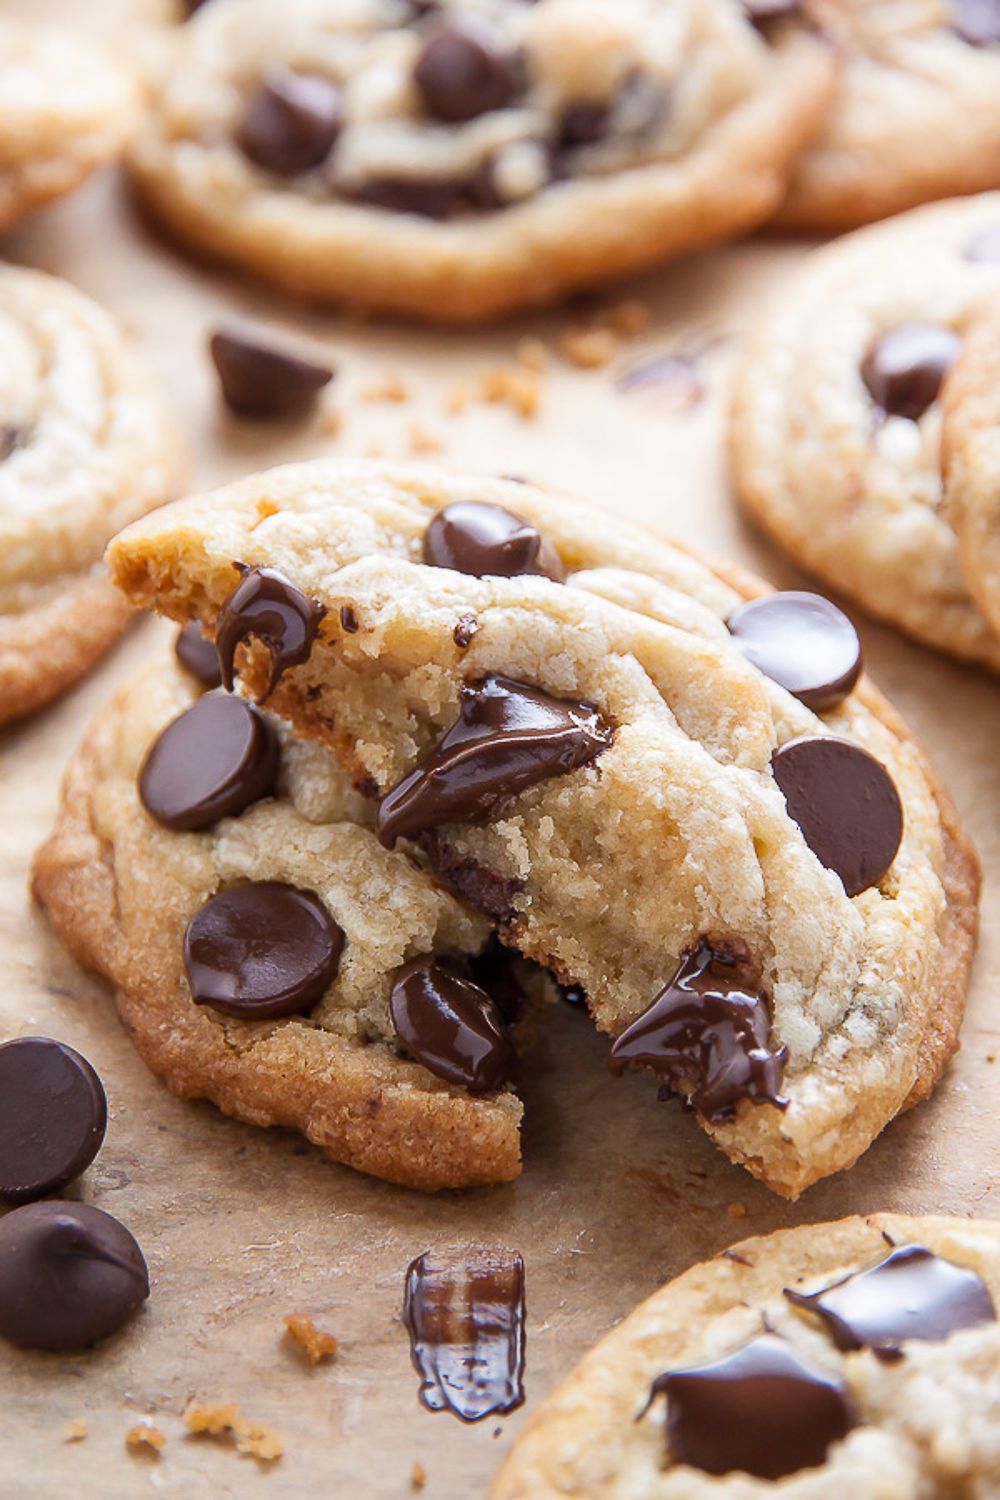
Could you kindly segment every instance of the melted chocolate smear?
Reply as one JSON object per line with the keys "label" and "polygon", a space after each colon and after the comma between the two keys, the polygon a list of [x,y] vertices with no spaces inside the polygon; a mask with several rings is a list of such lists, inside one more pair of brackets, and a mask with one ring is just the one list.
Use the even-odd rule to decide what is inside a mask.
{"label": "melted chocolate smear", "polygon": [[324,606],[308,598],[278,571],[259,566],[246,569],[237,564],[245,576],[220,609],[216,626],[216,643],[223,684],[231,692],[234,681],[234,659],[237,646],[249,637],[256,637],[268,650],[271,661],[268,681],[258,701],[263,702],[274,689],[285,670],[308,660],[321,622],[326,612]]}
{"label": "melted chocolate smear", "polygon": [[427,854],[436,872],[454,892],[493,921],[503,926],[509,925],[516,916],[515,897],[523,888],[523,880],[500,875],[475,861],[461,856],[431,829],[420,835],[420,844]]}
{"label": "melted chocolate smear", "polygon": [[918,421],[937,399],[945,376],[961,350],[962,340],[952,329],[940,324],[910,322],[884,333],[867,352],[861,366],[862,379],[876,406],[887,415]]}
{"label": "melted chocolate smear", "polygon": [[192,621],[179,632],[175,642],[175,653],[182,666],[205,688],[212,689],[221,686],[221,674],[215,642],[204,637],[199,621]]}
{"label": "melted chocolate smear", "polygon": [[428,525],[423,542],[423,560],[425,564],[478,577],[536,575],[546,576],[556,582],[564,581],[564,569],[554,548],[529,521],[500,506],[476,502],[457,502],[437,513]]}
{"label": "melted chocolate smear", "polygon": [[166,726],[151,746],[138,775],[139,798],[150,815],[165,827],[181,831],[205,830],[225,817],[237,816],[254,802],[275,794],[280,766],[280,749],[276,731],[260,711],[241,699],[214,695],[203,697]]}
{"label": "melted chocolate smear", "polygon": [[871,1347],[881,1359],[897,1359],[907,1338],[939,1343],[955,1331],[997,1321],[995,1308],[989,1290],[976,1271],[956,1265],[919,1246],[900,1248],[873,1267],[847,1277],[823,1291],[805,1295],[787,1287],[784,1295],[794,1304],[818,1314],[839,1350],[848,1351]]}
{"label": "melted chocolate smear", "polygon": [[977,47],[1000,43],[1000,0],[952,0],[955,29],[964,40]]}
{"label": "melted chocolate smear", "polygon": [[765,596],[740,606],[727,621],[729,631],[745,656],[754,666],[816,712],[828,711],[843,701],[854,688],[862,669],[862,652],[857,632],[848,617],[827,599],[811,593],[790,591]]}
{"label": "melted chocolate smear", "polygon": [[412,1262],[407,1271],[403,1318],[410,1337],[412,1362],[421,1380],[419,1399],[431,1411],[449,1410],[465,1422],[475,1422],[492,1415],[510,1412],[523,1404],[525,1329],[524,1265],[521,1256],[501,1251],[474,1250],[464,1257],[440,1257],[427,1253]]}
{"label": "melted chocolate smear", "polygon": [[782,1044],[771,1050],[772,1029],[766,996],[756,987],[747,965],[703,940],[682,961],[675,974],[646,1011],[616,1038],[610,1053],[610,1070],[619,1077],[627,1064],[647,1066],[666,1079],[669,1091],[686,1095],[695,1109],[713,1124],[730,1120],[740,1099],[788,1107],[779,1092],[787,1050]]}
{"label": "melted chocolate smear", "polygon": [[884,765],[853,742],[831,737],[800,737],[774,752],[771,762],[774,777],[785,798],[788,814],[799,826],[805,840],[821,862],[841,878],[846,894],[852,897],[880,884],[893,862],[902,840],[903,810],[897,789]]}
{"label": "melted chocolate smear", "polygon": [[461,973],[457,965],[445,958],[426,955],[406,964],[397,974],[390,993],[390,1010],[395,1032],[409,1053],[431,1072],[478,1095],[501,1089],[513,1073],[516,1057],[498,1006],[486,991]]}
{"label": "melted chocolate smear", "polygon": [[717,1362],[663,1374],[653,1382],[650,1400],[662,1393],[667,1397],[667,1436],[671,1459],[717,1476],[738,1471],[772,1481],[824,1463],[830,1445],[845,1436],[855,1424],[844,1383],[800,1355],[790,1344],[770,1334],[763,1334]]}
{"label": "melted chocolate smear", "polygon": [[239,886],[210,898],[189,922],[184,941],[184,961],[193,999],[232,1017],[256,1021],[303,1014],[316,1005],[337,975],[345,934],[321,900],[313,893],[278,882],[261,882]]}
{"label": "melted chocolate smear", "polygon": [[436,119],[449,124],[466,122],[484,113],[502,108],[511,100],[518,86],[518,57],[507,46],[503,37],[479,17],[469,17],[440,27],[424,46],[414,65],[413,78],[427,113]]}
{"label": "melted chocolate smear", "polygon": [[514,1026],[527,1011],[528,999],[517,973],[517,954],[500,941],[496,934],[492,934],[485,947],[477,954],[469,958],[468,967],[474,982],[488,994],[495,1004],[505,1025]]}
{"label": "melted chocolate smear", "polygon": [[236,131],[236,141],[245,156],[256,165],[280,176],[291,177],[318,167],[326,160],[342,126],[342,108],[340,91],[330,79],[321,75],[295,72],[286,68],[276,67],[269,71],[250,96]]}
{"label": "melted chocolate smear", "polygon": [[0,1221],[0,1335],[19,1346],[57,1352],[83,1348],[115,1333],[137,1312],[149,1294],[148,1274],[142,1253],[132,1235],[111,1215],[82,1203],[51,1200],[15,1209]]}
{"label": "melted chocolate smear", "polygon": [[103,1141],[107,1122],[107,1098],[97,1073],[82,1056],[60,1042],[42,1037],[23,1037],[0,1044],[0,1200],[17,1205],[63,1189],[92,1163]]}
{"label": "melted chocolate smear", "polygon": [[489,675],[479,683],[463,686],[460,717],[431,754],[382,799],[376,828],[382,845],[391,849],[398,837],[411,837],[427,829],[454,822],[481,823],[488,821],[503,802],[534,785],[586,765],[611,744],[613,730],[591,703],[558,700],[539,689],[499,675]]}
{"label": "melted chocolate smear", "polygon": [[331,366],[303,359],[296,355],[256,341],[220,331],[211,336],[209,348],[219,378],[223,399],[231,411],[245,420],[263,421],[302,417],[312,409],[319,391],[333,379],[334,372]]}
{"label": "melted chocolate smear", "polygon": [[965,253],[968,260],[977,263],[993,264],[1000,263],[1000,223],[989,227],[977,234],[968,246]]}

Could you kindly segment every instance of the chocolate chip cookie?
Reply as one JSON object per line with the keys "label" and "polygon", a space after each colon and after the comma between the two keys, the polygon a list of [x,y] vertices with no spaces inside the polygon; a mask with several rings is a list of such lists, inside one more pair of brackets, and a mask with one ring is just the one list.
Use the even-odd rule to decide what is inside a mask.
{"label": "chocolate chip cookie", "polygon": [[407,0],[288,0],[278,9],[268,0],[214,0],[164,42],[151,113],[133,151],[134,176],[143,201],[182,241],[306,295],[449,322],[472,322],[531,305],[753,228],[778,206],[795,158],[819,129],[836,67],[832,49],[801,13],[766,18],[739,0],[442,0],[430,5]]}
{"label": "chocolate chip cookie", "polygon": [[77,958],[113,982],[119,1014],[145,1061],[181,1097],[207,1098],[241,1121],[296,1128],[337,1161],[408,1186],[431,1189],[509,1180],[518,1175],[520,1104],[511,1089],[516,1037],[522,1037],[544,988],[491,942],[488,922],[454,898],[404,853],[385,850],[372,829],[374,811],[320,747],[300,742],[290,731],[243,700],[208,689],[181,661],[157,661],[97,718],[67,771],[56,829],[34,859],[33,885],[57,931]]}
{"label": "chocolate chip cookie", "polygon": [[[996,631],[1000,632],[1000,394],[1000,293],[973,326],[952,371],[943,397],[943,446],[947,513],[958,537],[962,567],[972,595]],[[1000,229],[996,240],[1000,251]]]}
{"label": "chocolate chip cookie", "polygon": [[749,514],[799,563],[869,611],[931,646],[996,669],[1000,666],[1000,640],[969,593],[943,497],[940,396],[968,328],[984,302],[1000,294],[1000,194],[986,194],[919,209],[818,250],[794,277],[787,278],[769,311],[748,338],[736,372],[730,430],[732,474],[738,497]]}
{"label": "chocolate chip cookie", "polygon": [[16,718],[44,704],[83,675],[127,625],[131,613],[107,578],[101,558],[108,540],[124,523],[172,497],[182,471],[177,441],[151,379],[109,315],[69,285],[52,277],[12,266],[0,266],[0,721]]}
{"label": "chocolate chip cookie", "polygon": [[777,1191],[794,1196],[816,1179],[853,1162],[894,1114],[930,1090],[955,1046],[976,922],[977,865],[950,805],[912,739],[860,673],[858,639],[843,615],[812,595],[760,596],[762,585],[712,569],[664,540],[523,484],[448,474],[430,468],[322,462],[279,469],[169,508],[127,530],[108,550],[112,573],[131,599],[185,622],[196,617],[216,639],[223,676],[335,752],[373,804],[382,845],[407,847],[492,920],[505,941],[583,990],[599,1026],[614,1037],[613,1067],[649,1066],[664,1089],[689,1097],[714,1140]]}
{"label": "chocolate chip cookie", "polygon": [[1000,1223],[880,1214],[790,1230],[745,1241],[663,1287],[598,1344],[530,1420],[490,1490],[491,1500],[550,1500],[570,1494],[583,1500],[653,1494],[666,1500],[769,1494],[771,1482],[793,1500],[840,1500],[851,1492],[892,1500],[959,1494],[993,1496],[1000,1482],[996,1432],[1000,1383]]}

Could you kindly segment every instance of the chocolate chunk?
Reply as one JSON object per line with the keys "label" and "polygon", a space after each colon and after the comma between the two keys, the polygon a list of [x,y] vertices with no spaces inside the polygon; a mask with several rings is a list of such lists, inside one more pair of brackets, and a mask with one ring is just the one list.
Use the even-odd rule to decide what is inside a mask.
{"label": "chocolate chunk", "polygon": [[968,260],[976,263],[995,264],[1000,263],[1000,223],[987,228],[979,233],[968,245],[965,253]]}
{"label": "chocolate chunk", "polygon": [[961,349],[962,340],[954,330],[939,324],[913,322],[900,325],[882,335],[865,355],[861,367],[862,379],[874,402],[885,414],[917,421],[937,399],[944,378]]}
{"label": "chocolate chunk", "polygon": [[740,606],[727,621],[729,630],[743,653],[753,665],[816,712],[829,710],[844,700],[854,688],[862,670],[862,652],[857,632],[848,617],[827,599],[811,593],[790,591],[765,596]]}
{"label": "chocolate chunk", "polygon": [[100,1079],[90,1064],[72,1048],[45,1037],[24,1037],[0,1044],[0,1200],[17,1205],[63,1189],[91,1164],[102,1144],[107,1124],[107,1102]]}
{"label": "chocolate chunk", "polygon": [[326,612],[325,607],[309,599],[278,571],[264,567],[246,568],[237,563],[243,579],[220,609],[216,627],[216,642],[223,683],[228,692],[232,690],[234,678],[234,659],[237,646],[249,637],[255,637],[265,645],[271,658],[270,672],[261,702],[273,691],[285,670],[308,660],[321,622]]}
{"label": "chocolate chunk", "polygon": [[211,689],[219,687],[222,679],[215,642],[204,637],[199,621],[192,621],[179,632],[175,642],[175,653],[181,664],[205,687]]}
{"label": "chocolate chunk", "polygon": [[785,1288],[785,1296],[797,1306],[814,1311],[823,1321],[838,1348],[846,1352],[870,1347],[882,1358],[897,1358],[907,1338],[939,1343],[955,1331],[996,1321],[995,1307],[987,1286],[975,1271],[955,1264],[918,1245],[900,1248],[873,1267],[846,1277],[821,1292],[806,1294]]}
{"label": "chocolate chunk", "polygon": [[264,1020],[305,1013],[318,1003],[338,972],[345,934],[317,895],[280,882],[259,882],[236,887],[211,898],[190,921],[184,939],[184,961],[194,1001],[243,1020]]}
{"label": "chocolate chunk", "polygon": [[489,1093],[501,1088],[511,1076],[516,1057],[498,1008],[488,993],[461,973],[457,966],[446,958],[425,955],[400,968],[390,993],[390,1010],[396,1033],[409,1053],[432,1073],[476,1093]]}
{"label": "chocolate chunk", "polygon": [[249,97],[236,131],[236,141],[243,152],[254,164],[282,176],[294,176],[319,166],[327,158],[342,126],[341,92],[330,79],[321,75],[297,72],[277,67],[268,72]]}
{"label": "chocolate chunk", "polygon": [[977,47],[1000,43],[1000,0],[952,0],[952,10],[955,29],[964,40]]}
{"label": "chocolate chunk", "polygon": [[276,733],[263,714],[242,699],[215,695],[201,698],[166,726],[149,748],[138,777],[139,798],[152,817],[168,828],[185,831],[207,829],[224,817],[236,816],[253,803],[275,793],[280,765],[280,749]]}
{"label": "chocolate chunk", "polygon": [[476,1422],[488,1416],[512,1411],[522,1404],[525,1336],[524,1264],[519,1255],[476,1248],[463,1257],[425,1254],[413,1261],[407,1270],[403,1318],[410,1337],[412,1362],[421,1380],[419,1399],[431,1411],[449,1410],[465,1422]]}
{"label": "chocolate chunk", "polygon": [[351,190],[349,196],[354,200],[394,212],[409,213],[432,219],[445,219],[461,200],[466,185],[463,178],[399,178],[379,177],[369,179]]}
{"label": "chocolate chunk", "polygon": [[248,420],[272,420],[305,416],[312,407],[319,391],[331,381],[334,373],[332,367],[312,362],[280,350],[229,333],[217,332],[210,339],[210,353],[219,377],[223,397],[227,405],[236,415]]}
{"label": "chocolate chunk", "polygon": [[462,123],[492,110],[500,109],[510,102],[518,86],[517,54],[508,47],[503,37],[483,20],[470,16],[442,27],[426,42],[414,65],[413,78],[428,114],[445,123]]}
{"label": "chocolate chunk", "polygon": [[651,1399],[662,1392],[667,1397],[667,1437],[671,1459],[719,1476],[737,1471],[772,1481],[824,1463],[830,1445],[845,1436],[855,1424],[844,1383],[800,1354],[779,1337],[765,1333],[718,1361],[664,1374],[653,1383]]}
{"label": "chocolate chunk", "polygon": [[357,633],[360,627],[355,610],[350,605],[343,605],[340,610],[340,617],[341,627],[345,634],[353,634]]}
{"label": "chocolate chunk", "polygon": [[590,102],[573,105],[565,111],[559,123],[558,150],[572,150],[598,142],[607,134],[611,113],[607,103]]}
{"label": "chocolate chunk", "polygon": [[779,1092],[787,1050],[782,1044],[772,1051],[772,1028],[766,996],[756,985],[748,964],[702,940],[681,962],[675,974],[645,1012],[616,1038],[610,1053],[610,1070],[620,1076],[627,1064],[648,1066],[665,1079],[670,1091],[685,1094],[700,1113],[713,1123],[730,1119],[739,1100],[787,1106]]}
{"label": "chocolate chunk", "polygon": [[822,863],[840,876],[849,897],[880,883],[895,859],[903,834],[903,810],[895,784],[880,761],[852,742],[836,738],[807,736],[792,741],[774,752],[771,763],[773,774],[786,800],[788,814],[799,826],[806,842]]}
{"label": "chocolate chunk", "polygon": [[457,502],[438,512],[429,523],[423,540],[423,560],[426,564],[478,577],[490,576],[511,577],[523,575],[543,575],[558,583],[564,580],[564,569],[555,548],[526,520],[503,507],[477,502]]}
{"label": "chocolate chunk", "polygon": [[0,1221],[0,1336],[22,1347],[65,1352],[95,1343],[118,1331],[137,1312],[149,1294],[148,1274],[142,1253],[132,1235],[112,1216],[96,1208],[75,1202],[52,1200],[15,1209]]}
{"label": "chocolate chunk", "polygon": [[500,926],[509,925],[516,917],[515,898],[523,888],[524,881],[501,875],[476,861],[459,855],[451,844],[441,838],[431,829],[420,835],[419,842],[439,877],[459,896]]}
{"label": "chocolate chunk", "polygon": [[555,699],[538,688],[495,674],[462,689],[460,718],[435,749],[382,800],[376,828],[381,842],[390,849],[399,836],[409,837],[448,822],[482,823],[489,820],[503,802],[534,785],[586,765],[612,743],[612,729],[592,704]]}

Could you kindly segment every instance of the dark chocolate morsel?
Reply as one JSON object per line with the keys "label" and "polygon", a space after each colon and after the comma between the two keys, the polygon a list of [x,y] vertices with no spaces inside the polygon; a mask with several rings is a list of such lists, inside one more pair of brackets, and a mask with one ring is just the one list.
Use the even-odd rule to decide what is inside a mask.
{"label": "dark chocolate morsel", "polygon": [[56,1352],[74,1350],[94,1343],[118,1331],[137,1312],[149,1294],[148,1272],[141,1252],[132,1235],[114,1217],[94,1207],[76,1202],[50,1200],[17,1208],[0,1220],[0,1336],[23,1347]]}
{"label": "dark chocolate morsel", "polygon": [[955,1264],[918,1245],[899,1248],[875,1266],[848,1276],[822,1291],[806,1294],[785,1288],[785,1296],[796,1305],[819,1315],[837,1347],[845,1352],[869,1347],[883,1358],[899,1357],[900,1347],[908,1338],[939,1343],[958,1330],[996,1321],[996,1311],[989,1290],[976,1271]]}
{"label": "dark chocolate morsel", "polygon": [[394,212],[409,213],[432,219],[444,219],[462,199],[465,185],[461,178],[429,178],[379,177],[369,179],[350,190],[350,196],[353,200]]}
{"label": "dark chocolate morsel", "polygon": [[740,606],[728,619],[728,629],[743,653],[755,667],[787,690],[814,711],[821,712],[835,707],[853,691],[862,669],[862,652],[857,632],[846,615],[823,596],[805,592],[786,591],[767,595]]}
{"label": "dark chocolate morsel", "polygon": [[772,754],[771,769],[786,801],[788,814],[799,826],[805,840],[821,862],[839,876],[849,897],[879,884],[893,863],[903,834],[903,808],[894,782],[883,764],[858,745],[839,738],[805,736],[791,741]]}
{"label": "dark chocolate morsel", "polygon": [[280,765],[280,746],[274,729],[261,712],[240,698],[213,695],[200,698],[163,729],[148,751],[138,777],[139,800],[154,819],[168,828],[184,831],[207,829],[224,817],[236,816],[253,803],[275,793]]}
{"label": "dark chocolate morsel", "polygon": [[341,128],[342,110],[340,91],[330,79],[321,75],[295,72],[285,68],[273,68],[259,83],[249,98],[236,130],[236,140],[241,150],[254,164],[282,176],[294,176],[319,166],[328,156]]}
{"label": "dark chocolate morsel", "polygon": [[516,1056],[497,1006],[488,993],[461,973],[457,966],[444,958],[426,955],[404,965],[395,978],[390,995],[390,1010],[396,1033],[409,1053],[432,1073],[476,1093],[492,1092],[502,1087],[512,1074]]}
{"label": "dark chocolate morsel", "polygon": [[260,882],[239,886],[212,897],[191,919],[184,939],[184,961],[194,1001],[243,1020],[271,1019],[305,1013],[317,1003],[337,975],[345,934],[317,895],[280,882]]}
{"label": "dark chocolate morsel", "polygon": [[489,820],[504,801],[541,782],[570,772],[590,762],[611,744],[613,730],[592,704],[557,699],[535,687],[493,674],[479,682],[462,687],[460,718],[431,753],[382,800],[376,828],[381,842],[391,848],[399,836],[409,837],[449,822],[481,823]]}
{"label": "dark chocolate morsel", "polygon": [[1000,263],[1000,222],[987,228],[976,235],[966,248],[966,258],[970,261],[978,263],[991,264]]}
{"label": "dark chocolate morsel", "polygon": [[747,965],[703,940],[681,962],[675,974],[645,1012],[616,1038],[610,1053],[611,1071],[620,1076],[627,1064],[648,1066],[664,1079],[672,1092],[683,1093],[704,1117],[715,1123],[730,1118],[741,1099],[787,1107],[779,1093],[787,1050],[783,1044],[772,1050],[772,1027],[766,997],[754,981]]}
{"label": "dark chocolate morsel", "polygon": [[249,637],[256,637],[266,646],[271,658],[270,674],[261,701],[271,693],[285,670],[308,660],[321,622],[326,612],[325,607],[309,599],[286,578],[275,570],[260,566],[242,570],[242,580],[220,609],[216,627],[216,642],[223,683],[228,692],[232,690],[234,678],[234,659],[237,646]]}
{"label": "dark chocolate morsel", "polygon": [[513,98],[518,82],[517,56],[484,20],[469,17],[440,27],[427,41],[414,64],[413,77],[425,108],[431,116],[446,123],[462,123],[492,110],[503,108]]}
{"label": "dark chocolate morsel", "polygon": [[608,130],[610,119],[610,110],[607,104],[591,102],[574,104],[565,111],[559,123],[558,150],[565,151],[596,143],[604,137]]}
{"label": "dark chocolate morsel", "polygon": [[875,404],[886,414],[917,421],[937,399],[944,378],[961,349],[962,340],[955,331],[942,324],[912,322],[897,326],[882,335],[866,353],[861,366],[862,379]]}
{"label": "dark chocolate morsel", "polygon": [[334,372],[332,367],[305,360],[295,355],[229,333],[217,332],[210,339],[210,353],[219,377],[223,397],[228,407],[237,415],[247,420],[271,420],[302,416],[310,410],[319,391],[332,380]]}
{"label": "dark chocolate morsel", "polygon": [[7,459],[23,441],[23,433],[18,427],[9,426],[0,426],[0,463]]}
{"label": "dark chocolate morsel", "polygon": [[420,846],[427,855],[436,873],[450,889],[502,928],[512,923],[516,915],[515,899],[524,886],[523,880],[494,872],[475,860],[462,856],[448,840],[439,836],[434,830],[426,830],[419,838]]}
{"label": "dark chocolate morsel", "polygon": [[824,1463],[830,1445],[845,1436],[855,1424],[845,1385],[831,1373],[805,1359],[790,1344],[771,1334],[763,1334],[716,1362],[663,1374],[653,1383],[652,1396],[662,1393],[667,1397],[667,1436],[671,1460],[717,1475],[740,1472],[772,1481]]}
{"label": "dark chocolate morsel", "polygon": [[103,1142],[107,1120],[106,1095],[95,1069],[73,1049],[53,1039],[23,1036],[0,1045],[0,1200],[17,1205],[63,1189],[90,1165]]}
{"label": "dark chocolate morsel", "polygon": [[211,689],[221,686],[221,674],[215,642],[204,637],[199,621],[192,621],[179,632],[175,642],[175,653],[181,664],[205,687]]}
{"label": "dark chocolate morsel", "polygon": [[357,633],[360,627],[356,612],[350,605],[343,605],[340,610],[340,617],[341,627],[346,634],[353,634]]}
{"label": "dark chocolate morsel", "polygon": [[976,47],[1000,43],[1000,0],[951,0],[955,29],[964,40]]}
{"label": "dark chocolate morsel", "polygon": [[476,614],[468,613],[460,616],[453,630],[453,639],[457,647],[461,650],[466,650],[480,629]]}
{"label": "dark chocolate morsel", "polygon": [[504,1251],[474,1249],[461,1256],[442,1257],[428,1253],[414,1260],[407,1269],[403,1318],[410,1337],[412,1361],[421,1381],[418,1399],[431,1411],[449,1410],[467,1423],[511,1411],[523,1403],[525,1320],[524,1267],[521,1256]]}
{"label": "dark chocolate morsel", "polygon": [[532,524],[501,506],[477,502],[457,502],[438,512],[429,523],[423,540],[423,561],[429,565],[479,577],[490,576],[511,577],[523,575],[543,575],[557,582],[563,582],[564,570],[554,547]]}

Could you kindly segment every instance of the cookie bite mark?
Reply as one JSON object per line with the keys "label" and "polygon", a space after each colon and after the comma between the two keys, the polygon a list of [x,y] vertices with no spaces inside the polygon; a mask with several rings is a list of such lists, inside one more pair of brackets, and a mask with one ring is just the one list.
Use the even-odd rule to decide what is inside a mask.
{"label": "cookie bite mark", "polygon": [[397,1036],[411,1055],[437,1076],[469,1089],[472,1094],[492,1093],[509,1081],[517,1057],[498,1007],[490,995],[446,958],[428,954],[411,961],[400,970],[390,991],[390,1012]]}
{"label": "cookie bite mark", "polygon": [[258,701],[263,702],[272,692],[285,671],[308,660],[321,623],[326,613],[325,606],[309,599],[285,577],[273,569],[233,564],[243,575],[242,581],[222,605],[216,622],[216,641],[223,686],[231,692],[234,684],[234,660],[237,647],[250,636],[255,637],[264,645],[270,655],[270,670],[264,690]]}

